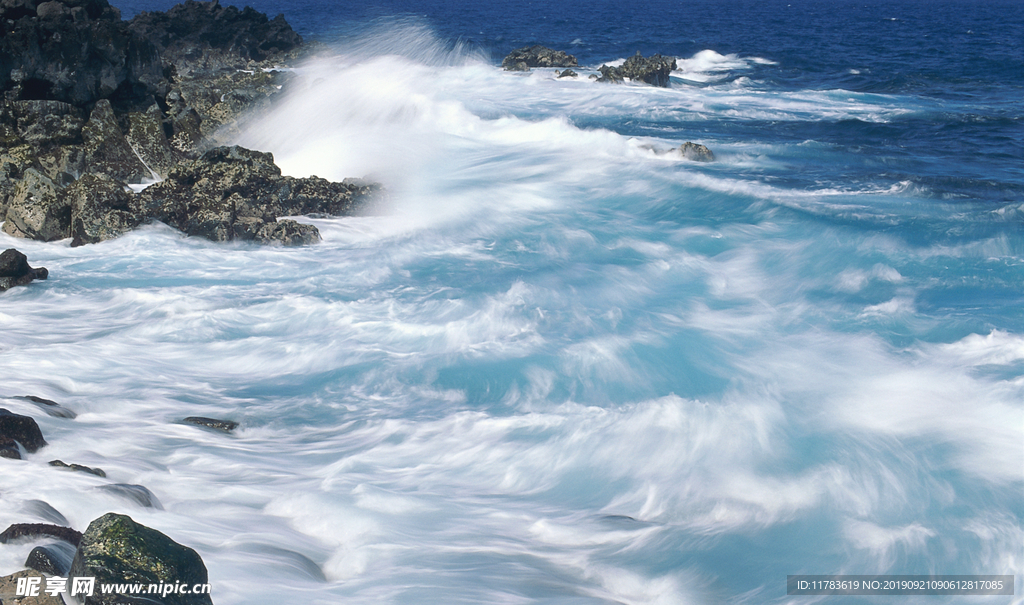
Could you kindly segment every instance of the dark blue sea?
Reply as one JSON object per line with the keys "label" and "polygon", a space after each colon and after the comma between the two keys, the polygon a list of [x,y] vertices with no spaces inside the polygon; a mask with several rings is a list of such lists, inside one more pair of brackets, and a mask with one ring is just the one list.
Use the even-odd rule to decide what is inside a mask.
{"label": "dark blue sea", "polygon": [[[48,457],[105,469],[111,481],[147,486],[164,509],[144,508],[101,489],[101,478],[1,458],[0,523],[31,521],[32,500],[46,500],[79,528],[110,509],[127,513],[201,552],[217,604],[499,604],[1024,603],[1024,2],[999,0],[583,2],[260,2],[253,8],[286,18],[306,38],[323,42],[321,55],[299,66],[279,105],[249,121],[232,142],[272,153],[286,175],[375,178],[388,188],[389,202],[378,217],[314,218],[324,242],[297,249],[192,240],[158,224],[105,243],[80,247],[0,238],[50,270],[51,279],[0,297],[0,366],[8,370],[0,395],[37,394],[79,411],[76,421],[40,416]],[[788,574],[1015,574],[1014,596],[795,597],[785,594]],[[596,82],[588,76],[637,52],[676,57],[669,88]],[[557,78],[554,68],[505,73],[499,63],[510,49],[537,43],[575,54],[578,77]],[[179,423],[189,415],[235,419],[241,428],[227,436]],[[673,150],[688,140],[711,148],[715,162],[690,162]],[[0,548],[0,573],[18,570],[31,545]],[[140,0],[118,4],[125,18],[173,3]],[[11,411],[38,412],[30,402],[0,399]]]}

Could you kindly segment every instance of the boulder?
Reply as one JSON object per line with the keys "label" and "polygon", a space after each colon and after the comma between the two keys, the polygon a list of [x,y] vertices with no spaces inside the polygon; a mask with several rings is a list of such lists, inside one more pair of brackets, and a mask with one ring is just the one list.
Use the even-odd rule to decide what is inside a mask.
{"label": "boulder", "polygon": [[29,453],[33,453],[47,444],[35,420],[31,417],[13,413],[6,409],[0,407],[0,439],[8,439],[16,441]]}
{"label": "boulder", "polygon": [[[502,61],[502,66],[509,71],[525,71],[533,67],[578,67],[576,57],[561,51],[555,50],[539,45],[533,45],[511,51]],[[522,69],[522,65],[526,65],[526,69]]]}
{"label": "boulder", "polygon": [[58,186],[48,177],[35,169],[28,169],[15,187],[8,205],[3,231],[12,236],[45,241],[61,240],[69,235],[71,218],[70,207],[66,205],[58,194]]}
{"label": "boulder", "polygon": [[[91,522],[83,536],[69,571],[70,577],[95,577],[97,586],[105,583],[180,584],[191,585],[208,583],[208,572],[200,556],[192,549],[179,544],[160,532],[137,523],[128,516],[109,513]],[[209,594],[182,594],[170,593],[159,602],[169,605],[213,605]],[[102,594],[98,591],[84,601],[86,605],[105,605],[117,603],[132,602],[129,596],[115,593]]]}
{"label": "boulder", "polygon": [[0,253],[0,292],[17,285],[24,285],[35,279],[47,279],[48,273],[47,268],[33,268],[28,265],[26,256],[17,250],[12,248]]}
{"label": "boulder", "polygon": [[693,161],[708,162],[714,161],[715,157],[709,148],[702,144],[698,144],[687,141],[678,149],[679,153],[686,159]]}
{"label": "boulder", "polygon": [[20,541],[24,539],[34,539],[42,536],[59,539],[72,544],[78,546],[82,538],[81,533],[69,527],[47,524],[31,523],[33,524],[20,523],[11,525],[0,534],[0,542],[5,544],[12,541]]}
{"label": "boulder", "polygon": [[228,420],[215,419],[206,417],[193,417],[184,418],[183,422],[227,433],[231,432],[238,427],[238,423],[234,421]]}
{"label": "boulder", "polygon": [[25,567],[53,576],[67,577],[76,549],[70,544],[61,542],[35,547],[28,556],[25,563]]}
{"label": "boulder", "polygon": [[71,210],[71,221],[70,234],[73,247],[115,238],[137,227],[142,221],[138,215],[133,194],[127,190],[124,184],[105,174],[86,174],[61,193]]}
{"label": "boulder", "polygon": [[670,79],[670,72],[677,67],[675,59],[656,54],[648,58],[644,58],[639,51],[633,56],[627,59],[621,66],[613,67],[602,65],[599,69],[601,76],[597,81],[602,82],[622,82],[625,78],[637,82],[644,82],[655,86],[668,87]]}
{"label": "boulder", "polygon": [[578,73],[570,69],[566,69],[560,72],[557,72],[557,78],[572,77],[577,77]]}

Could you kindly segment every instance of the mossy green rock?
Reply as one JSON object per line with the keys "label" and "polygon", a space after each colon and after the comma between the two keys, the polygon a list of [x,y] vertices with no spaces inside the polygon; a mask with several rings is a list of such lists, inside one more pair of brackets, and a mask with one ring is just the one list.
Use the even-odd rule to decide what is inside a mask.
{"label": "mossy green rock", "polygon": [[[179,544],[160,532],[137,523],[126,515],[108,513],[90,523],[77,550],[69,573],[70,577],[95,577],[97,589],[93,596],[86,598],[85,605],[108,605],[118,603],[136,603],[138,598],[120,594],[103,594],[97,588],[103,584],[126,583],[184,585],[191,589],[194,585],[209,583],[207,570],[199,555],[192,549]],[[169,605],[213,605],[209,594],[172,594],[162,597],[152,594],[144,595],[153,602]]]}

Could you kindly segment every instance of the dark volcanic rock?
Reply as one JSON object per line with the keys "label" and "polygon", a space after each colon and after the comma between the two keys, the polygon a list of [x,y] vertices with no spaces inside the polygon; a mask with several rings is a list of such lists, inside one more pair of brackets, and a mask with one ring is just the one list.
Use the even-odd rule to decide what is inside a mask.
{"label": "dark volcanic rock", "polygon": [[77,546],[80,542],[83,534],[71,528],[49,524],[31,524],[19,523],[10,525],[7,529],[0,533],[0,543],[6,543],[24,538],[36,538],[42,536],[50,537],[59,539]]}
{"label": "dark volcanic rock", "polygon": [[27,400],[37,405],[51,416],[72,419],[76,418],[77,414],[73,411],[66,408],[54,401],[35,396],[22,396],[18,398]]}
{"label": "dark volcanic rock", "polygon": [[212,429],[224,432],[229,433],[238,427],[238,423],[234,421],[209,418],[205,417],[186,417],[183,422]]}
{"label": "dark volcanic rock", "polygon": [[24,504],[24,511],[44,519],[49,522],[61,526],[70,526],[69,521],[61,513],[48,503],[42,500],[27,500]]}
{"label": "dark volcanic rock", "polygon": [[[525,71],[532,67],[577,67],[578,63],[575,57],[562,51],[558,51],[539,45],[535,45],[512,50],[502,61],[502,66],[508,71]],[[525,65],[527,69],[523,69],[521,65]]]}
{"label": "dark volcanic rock", "polygon": [[115,238],[135,228],[142,222],[136,211],[133,194],[126,189],[124,184],[106,175],[90,175],[82,177],[63,192],[63,197],[71,209],[71,226],[70,233],[73,247]]}
{"label": "dark volcanic rock", "polygon": [[163,510],[162,505],[153,493],[149,489],[144,486],[135,484],[119,484],[101,485],[97,489],[118,495],[131,500],[143,507]]}
{"label": "dark volcanic rock", "polygon": [[6,0],[0,4],[0,88],[8,99],[37,99],[63,101],[81,108],[102,98],[115,98],[128,104],[167,93],[158,51],[149,40],[131,31],[127,23],[120,20],[120,12],[103,0],[63,0],[38,3],[31,0]]}
{"label": "dark volcanic rock", "polygon": [[288,221],[277,221],[277,217],[305,214],[341,215],[350,214],[365,204],[378,187],[356,180],[334,183],[314,177],[300,179],[282,176],[271,155],[235,146],[212,149],[195,161],[181,163],[170,172],[166,180],[146,188],[139,196],[140,213],[150,219],[159,220],[188,234],[202,236],[215,241],[255,241],[290,245],[311,243],[320,239],[315,227]]}
{"label": "dark volcanic rock", "polygon": [[709,148],[702,144],[698,144],[687,141],[679,148],[680,154],[686,159],[694,161],[709,162],[714,161],[715,157]]}
{"label": "dark volcanic rock", "polygon": [[96,103],[82,132],[84,143],[85,162],[90,173],[107,175],[125,182],[138,182],[152,177],[153,173],[149,170],[129,144],[122,131],[110,102],[105,99]]}
{"label": "dark volcanic rock", "polygon": [[[92,522],[84,534],[71,566],[70,577],[95,577],[97,586],[103,583],[180,584],[191,585],[208,583],[208,572],[199,555],[192,549],[178,544],[160,532],[137,523],[127,516],[109,513]],[[213,605],[209,594],[177,594],[171,593],[160,601],[167,605]],[[94,596],[86,598],[86,605],[105,605],[117,603],[132,602],[126,595],[112,594],[101,594],[97,591]]]}
{"label": "dark volcanic rock", "polygon": [[140,195],[140,205],[143,214],[149,218],[161,221],[190,235],[202,236],[215,241],[254,240],[260,228],[277,219],[266,207],[279,203],[276,184],[282,179],[280,169],[274,164],[272,155],[236,147],[223,147],[211,150],[195,161],[181,163],[172,170],[166,180],[148,187]]}
{"label": "dark volcanic rock", "polygon": [[225,55],[245,61],[260,61],[292,50],[302,45],[302,39],[280,15],[273,19],[248,7],[240,11],[234,6],[222,7],[217,0],[206,2],[188,0],[164,12],[142,12],[128,23],[132,32],[153,42],[168,64],[193,63],[202,56],[207,66]]}
{"label": "dark volcanic rock", "polygon": [[14,286],[27,284],[34,279],[47,279],[48,273],[47,268],[33,268],[28,265],[26,256],[17,250],[12,248],[0,253],[0,292]]}
{"label": "dark volcanic rock", "polygon": [[75,471],[83,472],[95,475],[101,477],[106,477],[106,473],[102,469],[89,467],[77,464],[68,464],[60,460],[53,460],[48,463],[52,467],[64,468]]}
{"label": "dark volcanic rock", "polygon": [[35,547],[30,553],[25,563],[26,567],[49,575],[65,577],[70,568],[75,552],[75,547],[65,543],[55,543],[47,545]]}
{"label": "dark volcanic rock", "polygon": [[27,169],[21,181],[15,187],[8,205],[3,231],[13,236],[44,241],[51,241],[66,238],[70,231],[70,207],[63,202],[58,194],[58,186],[49,177],[35,169]]}
{"label": "dark volcanic rock", "polygon": [[558,73],[557,77],[559,78],[570,77],[574,77],[578,76],[578,73],[570,69],[566,69]]}
{"label": "dark volcanic rock", "polygon": [[17,441],[28,453],[33,453],[47,444],[35,420],[30,417],[12,413],[8,409],[0,408],[0,439],[9,439]]}
{"label": "dark volcanic rock", "polygon": [[648,58],[643,58],[639,51],[634,56],[627,59],[622,66],[614,67],[603,65],[598,69],[602,75],[597,81],[604,82],[621,82],[627,78],[633,81],[640,81],[656,86],[669,87],[670,72],[677,67],[675,59],[656,54]]}

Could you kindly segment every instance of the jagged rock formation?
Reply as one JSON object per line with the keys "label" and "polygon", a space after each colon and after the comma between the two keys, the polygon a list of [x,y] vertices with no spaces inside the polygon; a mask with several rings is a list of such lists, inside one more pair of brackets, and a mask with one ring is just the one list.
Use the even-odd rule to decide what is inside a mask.
{"label": "jagged rock formation", "polygon": [[502,65],[506,71],[527,71],[533,67],[578,67],[575,56],[539,45],[534,45],[511,51],[502,61]]}
{"label": "jagged rock formation", "polygon": [[612,67],[603,64],[599,69],[602,76],[598,78],[598,82],[621,82],[625,79],[647,83],[656,86],[669,87],[669,73],[677,67],[675,59],[656,54],[648,58],[644,58],[639,51],[633,56],[627,59],[622,66]]}
{"label": "jagged rock formation", "polygon": [[711,150],[703,144],[698,144],[687,141],[678,149],[679,153],[686,159],[693,161],[708,162],[714,161],[715,157]]}
{"label": "jagged rock formation", "polygon": [[[0,292],[19,285],[24,285],[36,279],[46,280],[48,276],[47,268],[33,268],[28,265],[26,255],[13,248],[0,253]],[[4,434],[0,434],[1,441]]]}
{"label": "jagged rock formation", "polygon": [[144,190],[138,197],[137,215],[166,223],[190,235],[200,235],[215,241],[234,241],[280,242],[289,245],[309,243],[319,240],[319,234],[315,227],[288,220],[277,221],[277,217],[304,214],[342,215],[354,212],[369,199],[375,188],[356,181],[334,183],[314,177],[303,179],[282,176],[271,155],[235,146],[215,148],[194,161],[181,163],[171,171],[167,179]]}
{"label": "jagged rock formation", "polygon": [[[320,240],[316,228],[276,217],[311,213],[337,215],[349,213],[376,187],[349,181],[334,184],[319,178],[297,179],[282,176],[269,155],[240,150],[200,157],[231,133],[241,116],[266,107],[288,82],[289,72],[273,68],[300,55],[303,41],[280,15],[273,20],[255,11],[190,0],[163,13],[141,13],[128,23],[104,0],[0,0],[0,211],[5,234],[46,241],[72,237],[72,246],[93,243],[120,235],[148,221],[161,220],[188,233],[220,241],[243,240],[297,244]],[[143,196],[133,195],[124,184],[167,179]],[[242,155],[251,160],[245,170],[237,170]],[[203,185],[193,193],[185,191],[196,183]]]}
{"label": "jagged rock formation", "polygon": [[54,0],[43,2],[32,0],[5,0],[0,5],[0,87],[7,100],[57,100],[82,108],[100,99],[114,99],[127,108],[139,101],[166,94],[166,84],[157,49],[148,39],[132,32],[120,16],[120,12],[103,0]]}

